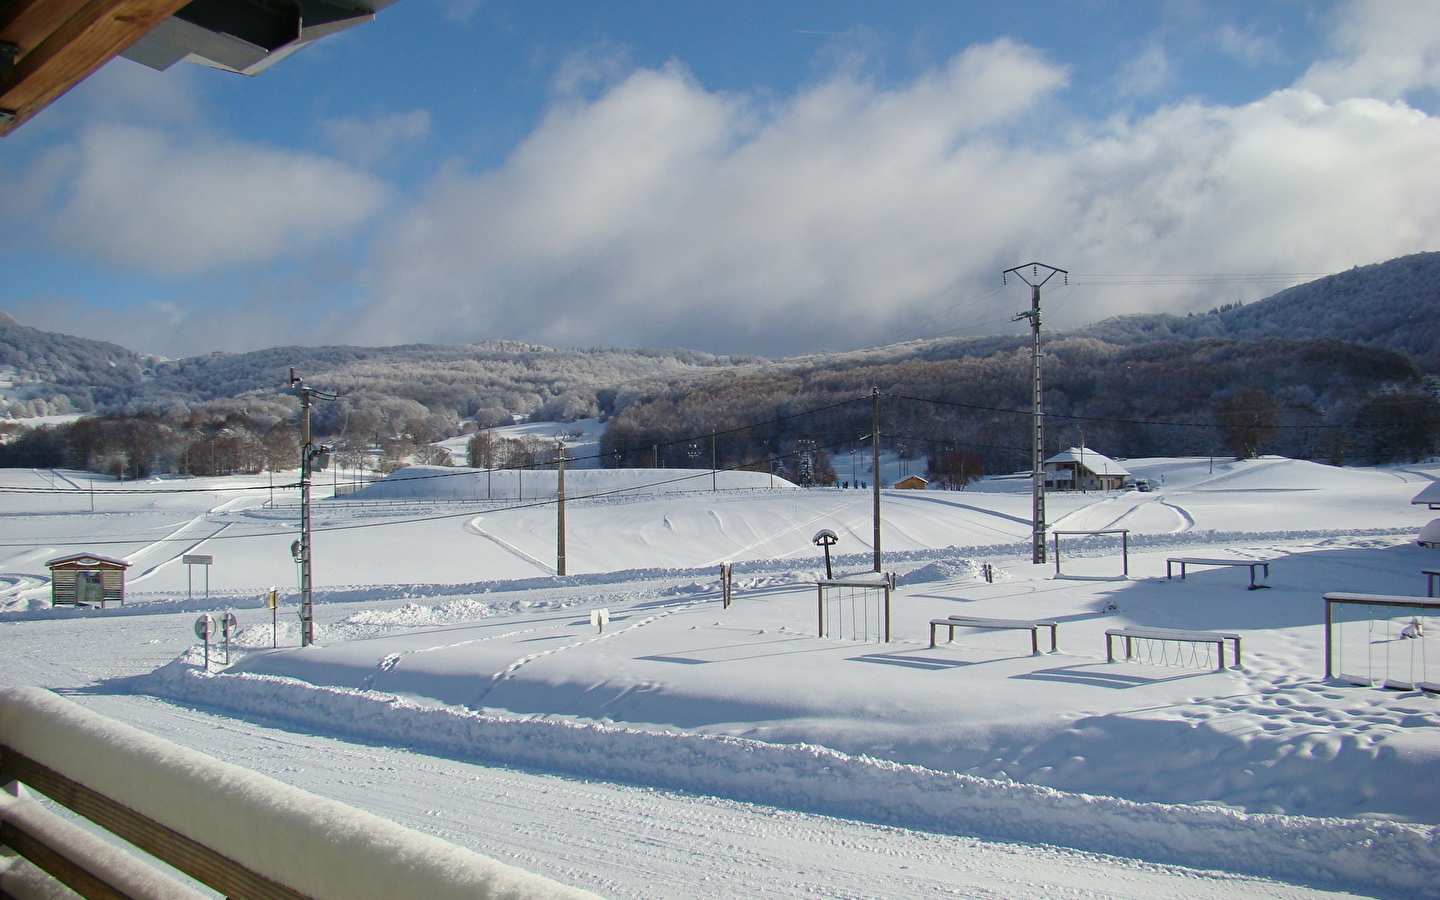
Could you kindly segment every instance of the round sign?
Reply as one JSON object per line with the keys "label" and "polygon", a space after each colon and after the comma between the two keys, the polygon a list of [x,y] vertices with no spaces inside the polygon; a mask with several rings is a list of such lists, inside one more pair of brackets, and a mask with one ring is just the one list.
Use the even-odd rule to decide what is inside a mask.
{"label": "round sign", "polygon": [[194,626],[195,635],[203,640],[208,640],[209,636],[214,633],[215,627],[215,620],[208,614],[204,614],[197,619]]}
{"label": "round sign", "polygon": [[224,635],[228,637],[238,632],[238,622],[234,612],[225,612],[221,619],[221,627]]}

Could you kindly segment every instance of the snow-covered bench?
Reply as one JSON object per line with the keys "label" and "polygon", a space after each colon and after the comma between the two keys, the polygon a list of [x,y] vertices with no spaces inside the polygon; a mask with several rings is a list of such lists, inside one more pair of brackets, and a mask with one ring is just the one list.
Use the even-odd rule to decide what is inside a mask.
{"label": "snow-covered bench", "polygon": [[1125,655],[1126,660],[1133,658],[1133,644],[1136,639],[1212,644],[1216,645],[1219,665],[1217,671],[1225,669],[1225,644],[1228,640],[1233,646],[1235,667],[1241,666],[1240,635],[1232,633],[1197,631],[1141,626],[1126,626],[1118,629],[1110,629],[1105,632],[1107,662],[1114,662],[1113,647],[1113,638],[1120,637],[1124,639]]}
{"label": "snow-covered bench", "polygon": [[1180,579],[1185,580],[1187,566],[1246,567],[1250,569],[1250,584],[1248,589],[1253,590],[1270,587],[1256,582],[1256,569],[1262,569],[1265,578],[1269,579],[1269,565],[1267,561],[1232,558],[1226,559],[1190,557],[1167,558],[1167,579],[1172,578],[1174,565],[1178,564],[1180,568]]}
{"label": "snow-covered bench", "polygon": [[955,627],[1006,630],[1027,630],[1031,632],[1032,654],[1040,654],[1038,633],[1041,628],[1049,627],[1050,631],[1051,653],[1057,649],[1057,622],[1045,620],[1003,619],[958,615],[952,615],[943,619],[933,619],[930,623],[930,648],[936,647],[937,627],[944,626],[949,628],[949,640],[953,641]]}
{"label": "snow-covered bench", "polygon": [[[36,687],[0,690],[0,784],[17,782],[63,805],[226,896],[254,900],[392,900],[397,897],[455,900],[502,896],[516,900],[599,900],[592,893],[570,888],[430,836],[212,758],[106,718]],[[55,880],[72,886],[84,896],[144,900],[201,900],[205,897],[114,845],[48,810],[22,789],[0,790],[0,826],[7,849],[30,861],[21,876],[29,887],[22,896],[60,896]],[[4,869],[8,887],[14,865]]]}

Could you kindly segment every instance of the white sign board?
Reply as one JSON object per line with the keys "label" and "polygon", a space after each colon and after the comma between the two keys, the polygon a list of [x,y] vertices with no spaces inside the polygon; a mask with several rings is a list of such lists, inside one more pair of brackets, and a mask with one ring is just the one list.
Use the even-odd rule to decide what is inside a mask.
{"label": "white sign board", "polygon": [[182,557],[182,563],[189,565],[199,565],[208,566],[213,564],[213,555],[195,555],[187,554]]}
{"label": "white sign board", "polygon": [[591,625],[595,626],[599,630],[603,632],[605,625],[609,622],[610,616],[608,608],[590,610],[590,619]]}

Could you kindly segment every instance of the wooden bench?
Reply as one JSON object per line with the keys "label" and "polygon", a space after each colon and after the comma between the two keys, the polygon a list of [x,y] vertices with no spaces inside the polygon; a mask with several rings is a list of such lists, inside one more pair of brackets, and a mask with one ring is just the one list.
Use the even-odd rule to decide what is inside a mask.
{"label": "wooden bench", "polygon": [[955,627],[1006,630],[1027,630],[1031,633],[1032,647],[1032,654],[1039,654],[1039,630],[1047,626],[1050,630],[1051,653],[1057,650],[1057,623],[1053,621],[1012,619],[1003,619],[958,615],[953,615],[943,619],[933,619],[930,623],[930,648],[936,647],[937,626],[949,627],[949,640],[953,642]]}
{"label": "wooden bench", "polygon": [[1437,592],[1437,579],[1440,579],[1440,570],[1422,569],[1422,574],[1427,575],[1427,597],[1435,597],[1440,596]]}
{"label": "wooden bench", "polygon": [[1126,660],[1133,658],[1133,641],[1138,639],[1216,644],[1219,664],[1217,671],[1225,670],[1225,641],[1233,643],[1235,667],[1241,666],[1240,635],[1232,633],[1193,631],[1154,627],[1126,626],[1118,629],[1110,629],[1105,632],[1106,642],[1107,662],[1114,662],[1112,637],[1124,637],[1125,655]]}
{"label": "wooden bench", "polygon": [[1180,579],[1185,580],[1187,566],[1197,565],[1202,566],[1214,566],[1247,567],[1250,571],[1250,581],[1249,590],[1268,588],[1269,585],[1256,583],[1256,568],[1261,569],[1268,580],[1269,575],[1268,561],[1253,560],[1179,557],[1180,558],[1167,558],[1167,579],[1173,578],[1173,564],[1180,564]]}

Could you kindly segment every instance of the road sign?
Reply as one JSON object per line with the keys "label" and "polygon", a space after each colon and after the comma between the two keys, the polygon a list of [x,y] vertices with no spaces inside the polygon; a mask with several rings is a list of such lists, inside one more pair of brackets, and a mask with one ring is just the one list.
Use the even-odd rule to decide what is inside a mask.
{"label": "road sign", "polygon": [[609,622],[610,616],[608,608],[590,610],[590,623],[594,626],[601,632],[603,632],[605,625]]}
{"label": "road sign", "polygon": [[204,614],[197,619],[194,626],[195,635],[203,640],[207,640],[214,633],[216,623],[212,616],[208,614]]}
{"label": "road sign", "polygon": [[238,622],[234,612],[225,612],[220,620],[222,632],[227,639],[238,632]]}
{"label": "road sign", "polygon": [[182,557],[182,562],[187,565],[201,565],[208,566],[213,564],[214,559],[212,555],[187,554]]}

